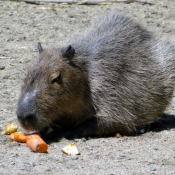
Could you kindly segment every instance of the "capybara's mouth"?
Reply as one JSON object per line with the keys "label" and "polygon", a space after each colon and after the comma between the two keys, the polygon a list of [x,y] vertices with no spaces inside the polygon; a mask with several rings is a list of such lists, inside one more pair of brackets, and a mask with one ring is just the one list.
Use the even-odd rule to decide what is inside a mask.
{"label": "capybara's mouth", "polygon": [[19,122],[22,128],[28,132],[38,132],[39,131],[37,127],[34,125],[33,125],[26,121],[22,121],[18,119]]}
{"label": "capybara's mouth", "polygon": [[26,133],[44,133],[48,131],[48,128],[52,128],[54,130],[55,128],[59,128],[58,127],[55,123],[54,125],[47,121],[46,123],[45,121],[42,117],[41,120],[31,120],[29,121],[24,119],[18,118],[18,120],[22,128],[23,129],[24,129]]}

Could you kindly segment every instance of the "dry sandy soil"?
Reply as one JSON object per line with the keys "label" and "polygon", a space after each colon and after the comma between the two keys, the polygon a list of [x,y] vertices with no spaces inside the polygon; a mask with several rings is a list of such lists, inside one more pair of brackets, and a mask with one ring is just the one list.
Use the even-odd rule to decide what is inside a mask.
{"label": "dry sandy soil", "polygon": [[[6,1],[0,1],[0,95],[1,99],[0,108],[0,130],[3,131],[8,121],[17,122],[15,113],[17,101],[22,83],[27,67],[32,59],[36,59],[38,53],[36,49],[37,42],[40,41],[44,47],[60,46],[65,40],[73,35],[77,35],[90,24],[91,19],[107,11],[121,12],[132,17],[157,34],[165,36],[172,40],[175,45],[175,0],[149,0],[148,3],[119,3],[104,5],[73,5],[49,3],[31,4],[22,2]],[[94,138],[84,139],[86,138],[71,140],[63,139],[58,142],[49,143],[48,153],[44,154],[34,153],[27,147],[22,144],[10,141],[8,136],[0,135],[0,175],[19,174],[49,174],[47,175],[55,174],[94,174],[106,175],[119,174],[123,175],[144,174],[156,174],[160,175],[167,174],[175,175],[175,118],[171,115],[167,115],[160,121],[153,125],[150,132],[139,136],[115,138],[116,137],[104,138]],[[67,156],[61,152],[61,148],[74,141],[82,154],[75,156]],[[167,110],[167,114],[175,114],[175,100]]]}

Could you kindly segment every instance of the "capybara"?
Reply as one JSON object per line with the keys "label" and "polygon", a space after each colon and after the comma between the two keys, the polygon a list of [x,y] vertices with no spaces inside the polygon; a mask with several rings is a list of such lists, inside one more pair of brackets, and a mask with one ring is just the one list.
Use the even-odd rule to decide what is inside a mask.
{"label": "capybara", "polygon": [[17,114],[19,121],[24,129],[42,132],[46,128],[55,124],[64,129],[73,133],[78,137],[91,136],[108,136],[116,133],[127,134],[133,133],[138,127],[141,128],[155,121],[164,112],[172,97],[175,84],[175,47],[169,42],[155,36],[133,20],[120,14],[108,13],[98,18],[91,27],[78,37],[71,39],[65,44],[61,48],[45,49],[38,42],[39,59],[32,64],[29,69],[23,85],[21,95],[18,102]]}

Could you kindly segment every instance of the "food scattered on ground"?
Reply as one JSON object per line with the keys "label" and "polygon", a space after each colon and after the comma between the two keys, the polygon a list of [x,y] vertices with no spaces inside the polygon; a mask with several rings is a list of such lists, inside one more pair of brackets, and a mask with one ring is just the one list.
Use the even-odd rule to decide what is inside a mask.
{"label": "food scattered on ground", "polygon": [[18,130],[18,126],[16,124],[12,123],[8,123],[5,130],[2,132],[2,134],[7,135],[8,135],[17,131]]}
{"label": "food scattered on ground", "polygon": [[118,132],[117,134],[116,132],[115,137],[120,138],[121,136]]}
{"label": "food scattered on ground", "polygon": [[27,140],[27,135],[21,132],[14,132],[16,133],[12,133],[10,136],[10,139],[14,141],[25,143]]}
{"label": "food scattered on ground", "polygon": [[47,152],[48,146],[38,134],[32,134],[28,136],[27,137],[27,142],[26,142],[28,147],[33,151],[36,152],[43,153]]}
{"label": "food scattered on ground", "polygon": [[26,142],[28,147],[33,151],[36,152],[43,153],[47,152],[48,146],[39,135],[35,133],[36,134],[30,134],[28,135],[21,132],[14,132],[16,133],[12,133],[10,136],[10,139],[14,141],[25,143]]}
{"label": "food scattered on ground", "polygon": [[62,149],[63,153],[67,154],[68,155],[77,155],[81,153],[78,151],[78,149],[74,143],[70,143],[70,144],[63,148]]}

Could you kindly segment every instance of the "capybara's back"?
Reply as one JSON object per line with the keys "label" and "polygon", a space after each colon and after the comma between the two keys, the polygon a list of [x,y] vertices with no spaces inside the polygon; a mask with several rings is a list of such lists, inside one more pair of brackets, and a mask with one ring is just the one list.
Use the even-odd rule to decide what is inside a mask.
{"label": "capybara's back", "polygon": [[113,14],[106,14],[98,19],[91,28],[78,38],[70,40],[65,47],[47,50],[43,49],[39,43],[38,48],[40,55],[39,60],[30,67],[29,72],[24,82],[20,99],[19,99],[17,112],[18,118],[24,128],[31,130],[42,130],[51,124],[56,123],[61,127],[79,136],[90,136],[111,135],[119,132],[122,134],[128,134],[136,130],[136,128],[144,126],[156,120],[164,111],[171,100],[174,89],[175,81],[175,49],[170,43],[153,36],[153,35],[131,19],[122,15],[111,13]]}

